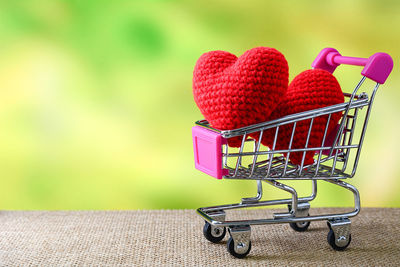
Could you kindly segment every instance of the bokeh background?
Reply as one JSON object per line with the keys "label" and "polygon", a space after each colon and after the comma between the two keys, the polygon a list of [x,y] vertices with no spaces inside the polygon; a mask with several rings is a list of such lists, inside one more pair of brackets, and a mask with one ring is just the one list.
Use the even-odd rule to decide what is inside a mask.
{"label": "bokeh background", "polygon": [[[240,201],[241,197],[254,195],[256,182],[216,180],[194,169],[191,132],[194,121],[202,117],[193,100],[191,85],[193,66],[202,53],[212,50],[225,50],[240,55],[246,50],[258,46],[274,47],[284,53],[290,65],[290,78],[308,68],[319,51],[325,47],[336,47],[343,55],[367,57],[376,52],[388,52],[394,59],[395,68],[387,83],[378,90],[357,174],[351,182],[360,188],[363,206],[400,207],[400,125],[399,121],[400,77],[398,70],[400,51],[400,2],[395,0],[357,1],[149,1],[56,1],[52,0],[14,1],[0,1],[0,209],[132,209],[189,208]],[[352,206],[352,196],[329,185],[321,184],[315,206]],[[361,67],[342,67],[336,73],[344,91],[350,91],[359,79]],[[288,196],[269,187],[265,193],[267,198]],[[303,194],[310,192],[310,182],[296,182]]]}

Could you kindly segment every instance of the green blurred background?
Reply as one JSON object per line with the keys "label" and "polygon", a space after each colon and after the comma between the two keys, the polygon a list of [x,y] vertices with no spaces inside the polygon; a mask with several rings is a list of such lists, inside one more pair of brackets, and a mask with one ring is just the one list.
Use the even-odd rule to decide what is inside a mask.
{"label": "green blurred background", "polygon": [[[360,188],[363,206],[400,207],[399,115],[400,77],[398,70],[400,34],[400,1],[168,1],[10,1],[0,1],[0,209],[129,209],[190,208],[238,201],[241,197],[254,195],[256,182],[216,180],[194,169],[191,132],[194,121],[202,117],[193,100],[191,85],[193,66],[202,53],[212,50],[226,50],[239,55],[248,49],[258,46],[272,46],[284,53],[290,65],[290,78],[308,68],[319,51],[325,47],[334,47],[344,55],[366,57],[376,52],[388,52],[394,59],[395,68],[387,83],[378,91],[357,174],[351,182]],[[314,206],[352,206],[352,196],[322,183]],[[344,91],[350,91],[360,77],[361,67],[343,67],[336,73]],[[302,193],[309,193],[310,182],[296,182]],[[268,198],[287,196],[270,188],[265,191]]]}

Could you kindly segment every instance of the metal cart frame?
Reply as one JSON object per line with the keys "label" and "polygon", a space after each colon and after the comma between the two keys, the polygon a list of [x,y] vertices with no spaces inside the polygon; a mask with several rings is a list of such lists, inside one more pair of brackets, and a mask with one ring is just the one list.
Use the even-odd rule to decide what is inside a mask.
{"label": "metal cart frame", "polygon": [[[196,211],[205,221],[203,232],[205,237],[210,241],[216,243],[224,238],[227,227],[231,237],[227,242],[228,250],[234,257],[243,258],[250,252],[251,246],[250,238],[252,225],[287,223],[295,230],[301,232],[306,230],[312,221],[326,220],[330,229],[328,236],[328,242],[334,250],[343,250],[350,244],[351,238],[350,228],[351,222],[349,218],[356,216],[360,211],[360,196],[356,187],[343,181],[355,175],[374,99],[380,84],[383,84],[392,70],[393,62],[390,56],[384,53],[377,53],[366,59],[341,56],[334,48],[324,48],[313,62],[312,67],[326,70],[332,73],[338,65],[343,64],[364,66],[362,77],[351,94],[344,93],[345,99],[344,103],[290,115],[277,119],[237,129],[221,131],[213,128],[204,120],[197,121],[192,131],[196,168],[216,178],[252,180],[257,180],[257,196],[248,198],[242,198],[241,203],[200,208]],[[317,197],[317,183],[320,179],[343,188],[353,193],[354,199],[354,210],[346,213],[309,216],[310,202]],[[227,210],[275,205],[288,205],[288,212],[280,213],[273,213],[273,218],[229,221],[225,220]],[[321,117],[327,118],[321,146],[315,147],[308,146],[314,120]],[[297,191],[292,187],[284,184],[279,180],[312,180],[312,195],[305,197],[298,197]],[[263,194],[262,182],[266,183],[291,194],[291,198],[265,201],[261,201]],[[305,146],[301,148],[292,148],[292,143],[297,124],[304,121],[310,124]],[[275,150],[276,143],[279,137],[279,129],[285,125],[293,125],[288,149]],[[275,131],[273,146],[269,148],[260,145],[260,142],[250,137],[257,133],[260,141],[265,131]],[[343,113],[340,122],[332,134],[328,133],[328,126],[333,113]],[[357,94],[367,77],[376,82],[369,98],[366,92]],[[227,138],[242,136],[241,147],[237,150],[228,147]],[[301,164],[293,165],[289,159],[289,155],[294,152],[303,153]],[[315,151],[314,163],[310,165],[304,165],[305,154],[309,151]],[[360,119],[363,123],[361,130],[357,129],[356,124]],[[361,110],[365,107],[367,108],[363,115]]]}

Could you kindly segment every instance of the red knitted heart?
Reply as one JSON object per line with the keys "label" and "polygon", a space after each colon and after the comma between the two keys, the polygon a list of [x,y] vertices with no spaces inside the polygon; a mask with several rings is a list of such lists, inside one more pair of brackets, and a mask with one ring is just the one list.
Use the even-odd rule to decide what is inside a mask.
{"label": "red knitted heart", "polygon": [[[289,86],[285,96],[279,105],[271,115],[271,120],[279,118],[287,115],[324,107],[344,102],[344,97],[339,84],[334,76],[330,73],[324,70],[316,69],[312,69],[303,72],[296,76]],[[321,146],[328,115],[324,115],[314,119],[311,133],[308,145],[309,148]],[[292,144],[292,148],[304,148],[311,120],[301,121],[297,123]],[[275,150],[288,149],[293,128],[293,124],[288,124],[279,128],[277,141]],[[275,129],[265,132],[261,143],[272,148],[275,134]],[[328,135],[337,124],[341,117],[341,112],[332,114],[328,127]],[[300,165],[303,157],[303,152],[292,152],[289,157],[292,163]],[[313,157],[316,151],[308,151],[305,156],[304,165],[312,164],[314,162]]]}
{"label": "red knitted heart", "polygon": [[[196,64],[193,75],[193,89],[194,99],[202,114],[212,127],[222,130],[234,129],[265,121],[266,121],[271,113],[275,108],[287,89],[288,83],[288,65],[286,59],[280,52],[273,48],[263,47],[259,47],[246,51],[243,55],[238,58],[234,55],[228,52],[222,51],[213,51],[203,54],[199,59]],[[230,146],[238,147],[241,143],[241,138],[237,137],[227,140]]]}

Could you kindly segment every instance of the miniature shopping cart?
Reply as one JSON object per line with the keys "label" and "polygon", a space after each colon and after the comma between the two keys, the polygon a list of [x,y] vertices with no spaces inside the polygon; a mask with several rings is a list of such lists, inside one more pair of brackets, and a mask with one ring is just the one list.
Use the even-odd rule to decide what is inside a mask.
{"label": "miniature shopping cart", "polygon": [[[309,227],[311,221],[326,220],[329,227],[328,242],[334,250],[344,250],[351,242],[350,223],[349,218],[357,215],[360,210],[360,196],[356,187],[343,181],[355,175],[373,102],[379,85],[384,83],[392,70],[393,62],[391,57],[384,53],[377,53],[368,58],[343,57],[334,48],[325,48],[319,54],[312,64],[313,68],[323,69],[332,73],[341,64],[364,66],[361,79],[351,93],[344,93],[345,102],[339,104],[286,116],[278,119],[231,130],[220,130],[212,128],[205,119],[198,121],[192,129],[195,163],[197,169],[218,179],[257,180],[257,196],[248,198],[242,198],[241,203],[200,208],[196,211],[205,221],[203,232],[206,239],[214,243],[221,241],[225,237],[227,227],[230,237],[227,243],[228,250],[234,257],[243,258],[250,252],[251,247],[250,234],[252,225],[287,223],[296,231],[303,232]],[[309,216],[310,202],[315,199],[317,194],[317,182],[323,180],[348,190],[354,194],[354,210],[346,213]],[[288,212],[274,213],[272,218],[225,221],[225,210],[283,204],[288,206]],[[326,124],[321,145],[317,147],[308,146],[314,120],[325,115]],[[262,181],[291,194],[292,198],[262,201]],[[312,185],[312,195],[305,197],[299,197],[296,190],[290,186],[283,184],[281,180],[310,180]],[[305,121],[310,124],[304,148],[292,148],[292,141],[296,131],[296,125]],[[280,150],[274,149],[279,138],[279,129],[287,125],[292,126],[291,140],[287,149]],[[261,146],[259,141],[250,137],[259,135],[259,140],[266,130],[275,132],[274,142],[271,148]],[[332,114],[340,112],[342,117],[335,129],[328,134],[328,127]],[[371,92],[357,93],[367,77],[375,83]],[[242,137],[241,148],[229,148],[226,140],[233,137]],[[300,165],[293,165],[289,159],[290,153],[303,153],[303,159]],[[304,155],[310,151],[315,151],[313,164],[304,165]]]}

